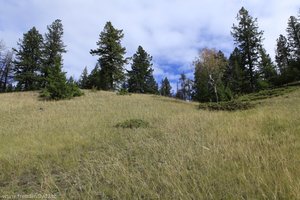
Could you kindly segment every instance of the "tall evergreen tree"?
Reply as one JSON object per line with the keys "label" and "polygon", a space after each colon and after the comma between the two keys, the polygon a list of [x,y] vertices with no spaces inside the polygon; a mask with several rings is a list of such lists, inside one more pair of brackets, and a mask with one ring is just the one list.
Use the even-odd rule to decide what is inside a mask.
{"label": "tall evergreen tree", "polygon": [[160,90],[160,94],[163,96],[170,96],[168,97],[172,96],[171,90],[172,88],[169,81],[167,77],[166,77],[162,80]]}
{"label": "tall evergreen tree", "polygon": [[87,67],[85,67],[80,77],[79,81],[79,85],[81,89],[87,89],[89,88],[88,83],[88,74]]}
{"label": "tall evergreen tree", "polygon": [[259,51],[262,45],[263,32],[258,30],[257,19],[253,19],[253,17],[249,15],[248,11],[243,7],[242,7],[237,15],[238,25],[233,25],[231,34],[234,38],[235,42],[241,53],[242,59],[242,68],[245,68],[247,71],[246,75],[249,80],[249,91],[245,92],[251,92],[256,90],[256,86],[258,77],[256,69],[259,67],[259,61],[260,57],[259,55]]}
{"label": "tall evergreen tree", "polygon": [[141,46],[139,46],[136,53],[134,54],[132,58],[133,62],[131,66],[131,70],[128,70],[128,90],[129,92],[138,93],[156,93],[157,91],[157,85],[154,79],[153,75],[152,62],[151,64],[152,58]]}
{"label": "tall evergreen tree", "polygon": [[296,17],[295,16],[291,16],[288,21],[288,26],[286,30],[287,32],[287,36],[289,43],[290,51],[290,59],[297,62],[300,62],[300,23]]}
{"label": "tall evergreen tree", "polygon": [[236,94],[239,94],[246,90],[245,87],[246,87],[250,84],[246,84],[248,80],[245,80],[245,68],[241,68],[243,67],[242,62],[242,57],[240,52],[238,48],[235,48],[233,52],[231,54],[229,58],[228,63],[226,66],[222,80],[224,84],[225,88],[230,88],[231,91]]}
{"label": "tall evergreen tree", "polygon": [[82,95],[79,89],[73,85],[68,83],[65,73],[62,70],[63,63],[62,54],[66,52],[64,43],[62,39],[63,35],[63,26],[61,20],[57,19],[51,25],[47,27],[48,31],[45,36],[44,53],[43,71],[45,88],[44,89],[42,95],[47,98],[56,100],[61,99],[71,98],[72,97]]}
{"label": "tall evergreen tree", "polygon": [[43,37],[34,26],[33,28],[23,35],[23,39],[17,43],[19,47],[18,50],[14,49],[15,55],[16,53],[16,58],[14,62],[15,66],[15,78],[18,82],[17,87],[21,90],[34,90],[40,88],[41,79],[40,74],[41,74],[42,60],[42,53]]}
{"label": "tall evergreen tree", "polygon": [[99,41],[97,42],[98,48],[90,51],[91,54],[99,56],[98,62],[100,66],[100,75],[101,75],[99,87],[104,90],[115,90],[123,79],[125,78],[124,71],[124,65],[128,61],[124,57],[126,50],[121,44],[121,40],[124,36],[123,31],[114,28],[111,22],[107,22],[105,26],[103,31],[101,32],[99,37]]}
{"label": "tall evergreen tree", "polygon": [[288,25],[286,30],[287,34],[287,38],[282,35],[281,34],[277,40],[276,51],[276,55],[275,59],[278,67],[280,71],[280,75],[278,79],[277,78],[277,83],[278,85],[300,80],[300,9],[298,18],[294,16],[291,16],[288,21]]}
{"label": "tall evergreen tree", "polygon": [[290,55],[290,50],[287,38],[285,36],[281,35],[280,35],[278,39],[277,38],[276,53],[275,60],[279,69],[280,73],[283,74],[285,73],[290,63],[290,59],[289,61]]}
{"label": "tall evergreen tree", "polygon": [[261,57],[259,65],[260,81],[260,85],[258,85],[262,88],[271,86],[274,82],[277,75],[276,69],[269,55],[270,54],[267,54],[265,49],[263,48],[262,47],[259,51],[260,57]]}
{"label": "tall evergreen tree", "polygon": [[[63,26],[61,22],[61,20],[57,19],[51,25],[46,27],[48,31],[45,35],[45,39],[43,55],[43,63],[42,74],[44,78],[44,86],[46,85],[48,81],[47,79],[52,69],[58,66],[60,66],[61,69],[62,67],[63,62],[62,55],[64,53],[66,53],[66,51],[64,43],[62,39],[63,35]],[[54,71],[60,71],[56,69],[55,69]]]}

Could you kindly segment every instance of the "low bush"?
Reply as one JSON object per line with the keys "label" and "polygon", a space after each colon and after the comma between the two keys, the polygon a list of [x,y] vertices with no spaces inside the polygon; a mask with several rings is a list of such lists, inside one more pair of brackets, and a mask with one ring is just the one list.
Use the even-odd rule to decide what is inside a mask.
{"label": "low bush", "polygon": [[129,119],[131,120],[127,120],[123,122],[117,124],[116,127],[121,128],[131,128],[129,129],[138,128],[145,128],[149,127],[149,123],[141,119]]}
{"label": "low bush", "polygon": [[64,87],[58,87],[54,84],[52,84],[41,90],[40,97],[41,97],[46,100],[57,100],[66,99],[70,99],[74,97],[82,96],[84,94],[75,84],[69,83],[67,83],[62,86]]}
{"label": "low bush", "polygon": [[124,89],[122,89],[118,91],[117,94],[118,95],[132,95],[127,91],[129,90]]}
{"label": "low bush", "polygon": [[234,100],[236,101],[221,102],[217,103],[213,102],[209,103],[202,103],[199,105],[199,109],[213,110],[220,111],[230,111],[245,110],[250,109],[254,107],[254,104],[250,103],[251,102],[246,102],[238,101]]}

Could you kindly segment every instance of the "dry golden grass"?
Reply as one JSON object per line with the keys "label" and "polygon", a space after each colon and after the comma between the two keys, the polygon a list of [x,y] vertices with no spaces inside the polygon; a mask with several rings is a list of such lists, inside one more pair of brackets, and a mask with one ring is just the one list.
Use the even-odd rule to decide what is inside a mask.
{"label": "dry golden grass", "polygon": [[[109,92],[92,92],[86,91],[84,96],[72,100],[53,102],[40,101],[37,93],[32,92],[4,94],[0,94],[0,196],[20,194],[53,194],[59,199],[300,199],[300,89],[286,95],[266,100],[256,108],[247,111],[229,112],[214,112],[197,109],[198,104],[183,102],[167,98],[149,95],[120,96]],[[150,123],[148,128],[129,129],[117,128],[116,124],[131,119],[141,119]]]}

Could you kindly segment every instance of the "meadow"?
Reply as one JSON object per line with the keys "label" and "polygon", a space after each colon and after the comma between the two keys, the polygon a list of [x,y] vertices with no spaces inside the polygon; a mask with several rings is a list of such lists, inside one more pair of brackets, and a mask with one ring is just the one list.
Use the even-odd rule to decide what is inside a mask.
{"label": "meadow", "polygon": [[[121,96],[112,92],[96,91],[85,91],[85,95],[71,100],[57,101],[40,101],[38,92],[27,92],[0,94],[0,199],[6,195],[27,194],[52,194],[58,199],[300,199],[300,88],[288,93],[262,100],[252,109],[235,112],[200,110],[198,103],[191,103],[160,96],[135,94]],[[130,119],[138,119],[147,122],[147,126],[138,128],[124,128],[116,125]]]}

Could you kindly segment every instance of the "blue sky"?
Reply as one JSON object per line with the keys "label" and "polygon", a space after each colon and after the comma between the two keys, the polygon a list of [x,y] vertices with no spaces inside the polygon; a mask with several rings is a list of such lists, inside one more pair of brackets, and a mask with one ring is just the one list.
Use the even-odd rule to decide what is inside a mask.
{"label": "blue sky", "polygon": [[224,51],[227,55],[233,50],[233,41],[230,33],[233,23],[237,23],[235,18],[239,9],[243,6],[248,10],[253,17],[257,17],[260,29],[264,31],[264,45],[270,55],[274,57],[275,44],[279,34],[285,34],[288,19],[290,15],[297,15],[300,5],[299,0],[170,0],[82,0],[0,0],[0,37],[5,43],[7,47],[16,47],[18,39],[22,37],[24,33],[34,26],[42,33],[45,33],[47,25],[51,24],[56,19],[61,19],[64,26],[64,40],[68,51],[64,56],[64,70],[77,79],[86,65],[90,71],[94,67],[97,59],[89,54],[89,50],[96,48],[96,43],[105,23],[110,20],[116,28],[123,29],[125,35],[123,43],[127,50],[127,56],[132,56],[140,44],[146,51],[153,56],[153,62],[154,74],[158,83],[166,75],[172,82],[175,90],[175,82],[179,77],[180,72],[184,72],[192,77],[192,62],[197,56],[199,50],[205,47],[214,48]]}

